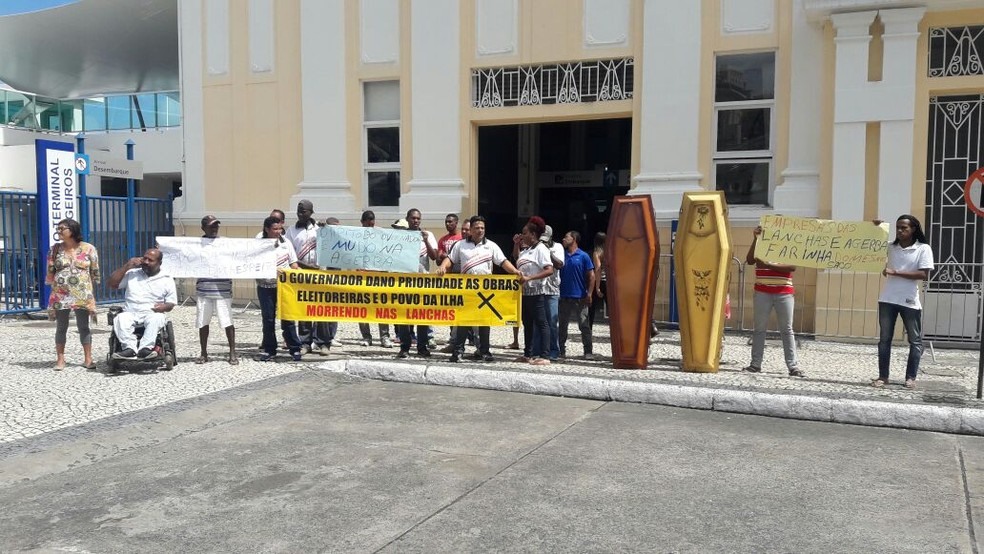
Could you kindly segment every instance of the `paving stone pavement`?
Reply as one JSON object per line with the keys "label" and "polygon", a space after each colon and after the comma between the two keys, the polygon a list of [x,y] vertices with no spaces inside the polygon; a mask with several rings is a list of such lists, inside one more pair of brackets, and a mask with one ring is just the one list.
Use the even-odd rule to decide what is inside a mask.
{"label": "paving stone pavement", "polygon": [[[834,407],[884,407],[886,402],[906,407],[940,407],[949,410],[939,417],[953,419],[954,409],[984,415],[984,403],[976,399],[977,351],[936,349],[935,360],[927,348],[916,390],[903,389],[897,381],[882,390],[867,385],[877,374],[877,356],[874,344],[852,344],[802,340],[798,353],[806,378],[787,377],[778,339],[767,342],[762,374],[741,372],[750,357],[747,335],[727,334],[721,371],[713,375],[681,372],[679,334],[665,329],[650,347],[650,365],[648,370],[615,370],[610,367],[611,348],[607,326],[595,324],[595,360],[580,360],[582,352],[576,326],[572,326],[567,349],[570,358],[548,366],[533,366],[512,361],[521,353],[504,347],[512,341],[511,328],[492,328],[494,363],[447,364],[448,355],[436,352],[428,361],[414,357],[395,363],[396,348],[361,347],[357,323],[341,323],[338,336],[343,344],[328,357],[308,356],[300,363],[283,356],[275,363],[254,361],[261,335],[259,310],[238,310],[234,318],[241,362],[237,367],[227,364],[225,338],[214,320],[209,345],[210,363],[196,365],[198,342],[194,306],[181,306],[170,313],[177,337],[179,364],[171,371],[156,370],[110,374],[105,361],[109,329],[103,309],[94,331],[94,353],[98,366],[94,371],[81,368],[82,353],[74,327],[70,327],[66,356],[69,366],[63,371],[54,371],[53,323],[10,316],[0,321],[0,455],[5,443],[101,419],[225,391],[287,374],[321,367],[379,378],[380,368],[399,367],[446,375],[441,384],[490,387],[461,380],[455,375],[487,375],[544,382],[568,377],[557,394],[580,395],[579,388],[624,383],[637,387],[676,387],[681,391],[718,391],[717,402],[731,410],[759,413],[753,404],[778,395],[835,402]],[[893,348],[893,379],[900,379],[904,371],[906,344]],[[874,424],[909,426],[894,415],[874,420]],[[447,343],[448,327],[435,327],[435,338],[440,345]],[[955,423],[938,429],[975,433]],[[658,397],[642,395],[637,401],[658,401]],[[552,391],[529,384],[530,392]],[[863,418],[852,422],[872,422]]]}

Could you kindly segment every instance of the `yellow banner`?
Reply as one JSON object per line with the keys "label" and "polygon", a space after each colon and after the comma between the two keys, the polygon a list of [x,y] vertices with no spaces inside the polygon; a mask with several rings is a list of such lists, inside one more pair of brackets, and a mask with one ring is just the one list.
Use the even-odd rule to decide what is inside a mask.
{"label": "yellow banner", "polygon": [[769,263],[814,268],[877,273],[882,271],[886,264],[889,227],[887,223],[876,226],[872,222],[827,220],[775,215],[761,216],[760,223],[762,230],[755,247],[755,257]]}
{"label": "yellow banner", "polygon": [[454,326],[517,326],[520,320],[522,289],[517,277],[510,275],[470,275],[450,274],[439,276],[431,274],[349,271],[286,270],[278,274],[278,317],[285,320],[304,321],[347,321]]}

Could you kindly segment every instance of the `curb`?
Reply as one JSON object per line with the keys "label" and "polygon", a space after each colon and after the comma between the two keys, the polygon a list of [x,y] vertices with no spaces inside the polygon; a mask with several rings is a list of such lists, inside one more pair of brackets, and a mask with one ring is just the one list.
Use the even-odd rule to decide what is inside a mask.
{"label": "curb", "polygon": [[814,421],[984,436],[984,410],[979,409],[877,401],[840,399],[801,395],[665,384],[573,375],[565,375],[496,370],[450,365],[425,365],[351,359],[326,362],[319,365],[319,369],[342,373],[366,379],[493,390],[597,400],[651,404],[734,413]]}

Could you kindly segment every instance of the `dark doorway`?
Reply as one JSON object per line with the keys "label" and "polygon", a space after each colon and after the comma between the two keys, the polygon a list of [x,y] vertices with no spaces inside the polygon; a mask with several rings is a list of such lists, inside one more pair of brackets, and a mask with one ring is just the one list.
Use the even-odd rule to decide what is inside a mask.
{"label": "dark doorway", "polygon": [[498,243],[508,255],[512,245],[512,235],[519,231],[530,215],[540,215],[553,229],[557,242],[568,230],[576,230],[582,234],[582,248],[589,249],[594,232],[606,230],[614,196],[628,193],[631,152],[632,120],[628,118],[480,127],[479,132],[478,195],[479,213],[488,219],[489,237]]}

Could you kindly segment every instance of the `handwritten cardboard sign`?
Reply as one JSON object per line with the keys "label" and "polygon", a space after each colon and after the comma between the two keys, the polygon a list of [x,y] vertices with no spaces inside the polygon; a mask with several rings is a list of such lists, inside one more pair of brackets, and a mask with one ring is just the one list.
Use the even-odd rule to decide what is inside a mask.
{"label": "handwritten cardboard sign", "polygon": [[155,239],[163,255],[162,272],[176,278],[189,277],[199,277],[241,279],[276,278],[276,239],[252,239],[219,237],[214,239],[199,237],[172,237],[160,236]]}
{"label": "handwritten cardboard sign", "polygon": [[775,215],[765,215],[760,220],[762,231],[756,243],[755,257],[769,263],[821,269],[832,269],[876,273],[881,272],[886,262],[889,226],[886,222],[876,226],[872,222],[827,220]]}
{"label": "handwritten cardboard sign", "polygon": [[318,230],[317,247],[317,258],[319,267],[346,270],[368,270],[410,273],[418,272],[421,240],[420,231],[413,231],[372,227],[357,227],[334,225],[326,225]]}

